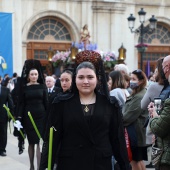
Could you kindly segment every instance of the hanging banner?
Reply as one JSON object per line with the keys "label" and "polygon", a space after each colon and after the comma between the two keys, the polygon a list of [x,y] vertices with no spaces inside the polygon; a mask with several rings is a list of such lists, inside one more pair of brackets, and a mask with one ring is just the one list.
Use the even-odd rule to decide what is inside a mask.
{"label": "hanging banner", "polygon": [[9,74],[11,77],[13,73],[13,57],[12,40],[12,13],[4,13],[0,12],[0,76],[4,76],[4,74]]}

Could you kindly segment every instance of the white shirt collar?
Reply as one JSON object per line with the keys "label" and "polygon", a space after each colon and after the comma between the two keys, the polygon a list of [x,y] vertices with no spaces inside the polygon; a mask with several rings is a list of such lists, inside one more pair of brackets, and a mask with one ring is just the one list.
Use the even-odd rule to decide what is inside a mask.
{"label": "white shirt collar", "polygon": [[54,86],[50,88],[49,87],[48,90],[49,92],[49,89],[51,89],[51,93],[53,91],[54,87]]}

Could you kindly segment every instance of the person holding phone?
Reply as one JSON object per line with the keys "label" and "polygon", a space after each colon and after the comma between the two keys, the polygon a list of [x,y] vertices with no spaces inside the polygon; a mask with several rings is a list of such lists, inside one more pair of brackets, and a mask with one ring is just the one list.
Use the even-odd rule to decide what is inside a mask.
{"label": "person holding phone", "polygon": [[[156,97],[160,97],[163,101],[164,100],[166,99],[167,89],[169,84],[167,80],[166,80],[163,72],[162,63],[164,58],[161,58],[157,60],[157,68],[156,68],[154,73],[153,76],[154,77],[156,82],[153,82],[149,85],[145,94],[141,101],[141,108],[146,110],[150,102],[154,101],[155,96]],[[149,125],[150,117],[149,115],[146,121],[144,126],[146,127],[146,142],[148,145],[148,157],[150,161],[150,162],[147,166],[146,164],[146,168],[154,168],[151,161],[151,151],[152,139],[154,134],[151,131]]]}
{"label": "person holding phone", "polygon": [[[160,110],[159,115],[156,111],[155,103],[151,102],[148,106],[148,110],[151,118],[150,125],[151,131],[156,135],[157,139],[157,147],[163,149],[163,153],[160,159],[160,161],[158,165],[160,170],[169,170],[170,168],[170,130],[169,132],[170,126],[170,96],[168,96],[168,97],[163,103],[162,109]],[[170,83],[170,55],[164,58],[162,65],[163,71],[168,82]]]}

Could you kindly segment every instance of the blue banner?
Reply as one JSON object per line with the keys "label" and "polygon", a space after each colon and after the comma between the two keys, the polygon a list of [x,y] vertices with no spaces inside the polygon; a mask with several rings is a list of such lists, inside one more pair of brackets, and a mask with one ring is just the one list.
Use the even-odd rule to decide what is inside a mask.
{"label": "blue banner", "polygon": [[13,61],[12,38],[12,13],[4,13],[0,12],[0,75],[3,76],[5,75],[3,74],[9,74],[9,76],[12,76],[13,72]]}

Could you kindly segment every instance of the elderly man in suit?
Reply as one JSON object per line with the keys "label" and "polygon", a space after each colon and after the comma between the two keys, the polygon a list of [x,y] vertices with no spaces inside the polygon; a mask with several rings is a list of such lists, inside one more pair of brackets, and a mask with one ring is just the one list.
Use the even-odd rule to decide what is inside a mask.
{"label": "elderly man in suit", "polygon": [[46,84],[48,91],[48,95],[49,105],[53,104],[52,103],[52,101],[53,101],[57,94],[58,93],[62,90],[61,89],[57,87],[55,87],[55,81],[57,80],[53,79],[55,78],[51,76],[47,76],[45,79]]}
{"label": "elderly man in suit", "polygon": [[[9,119],[6,111],[4,107],[3,106],[5,103],[10,109],[11,113],[13,113],[13,102],[11,97],[10,90],[8,88],[1,86],[1,84],[0,85],[0,156],[6,156],[6,152],[7,138],[7,127],[8,121]],[[2,80],[0,76],[0,83],[1,83],[1,79]]]}

